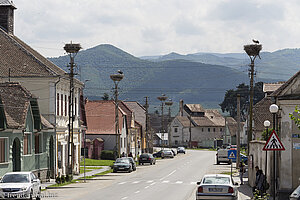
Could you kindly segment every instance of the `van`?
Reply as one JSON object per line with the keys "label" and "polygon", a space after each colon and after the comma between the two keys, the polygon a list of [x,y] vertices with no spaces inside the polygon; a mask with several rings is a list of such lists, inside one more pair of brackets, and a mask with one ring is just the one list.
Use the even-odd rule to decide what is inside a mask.
{"label": "van", "polygon": [[228,158],[228,149],[219,149],[217,152],[216,156],[216,160],[217,164],[224,163],[231,164],[231,159]]}

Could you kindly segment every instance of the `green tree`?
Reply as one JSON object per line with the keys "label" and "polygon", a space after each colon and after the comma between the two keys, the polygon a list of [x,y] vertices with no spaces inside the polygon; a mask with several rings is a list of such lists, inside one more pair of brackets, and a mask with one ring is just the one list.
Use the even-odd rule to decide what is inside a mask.
{"label": "green tree", "polygon": [[[237,113],[237,94],[240,94],[241,98],[241,104],[240,102],[241,108],[241,120],[245,121],[248,112],[249,104],[250,89],[249,86],[244,83],[242,83],[237,86],[235,90],[233,89],[227,90],[223,101],[220,105],[223,112],[229,112],[230,116],[234,118],[236,117]],[[254,89],[254,104],[258,102],[264,97],[263,88],[263,82],[259,82],[255,84]]]}
{"label": "green tree", "polygon": [[109,95],[106,93],[104,93],[102,97],[101,96],[102,100],[109,100]]}
{"label": "green tree", "polygon": [[291,119],[292,120],[293,120],[298,128],[299,130],[300,128],[300,111],[298,106],[296,106],[294,112],[295,112],[295,116],[293,113],[290,113],[289,115]]}

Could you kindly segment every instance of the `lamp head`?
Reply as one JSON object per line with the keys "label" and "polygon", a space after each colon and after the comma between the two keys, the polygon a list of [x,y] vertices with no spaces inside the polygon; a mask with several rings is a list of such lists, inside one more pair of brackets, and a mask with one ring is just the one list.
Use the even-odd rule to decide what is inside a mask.
{"label": "lamp head", "polygon": [[264,125],[267,129],[270,125],[270,121],[269,120],[266,120],[264,121]]}
{"label": "lamp head", "polygon": [[269,108],[270,112],[273,114],[277,113],[279,108],[278,107],[276,104],[272,104]]}

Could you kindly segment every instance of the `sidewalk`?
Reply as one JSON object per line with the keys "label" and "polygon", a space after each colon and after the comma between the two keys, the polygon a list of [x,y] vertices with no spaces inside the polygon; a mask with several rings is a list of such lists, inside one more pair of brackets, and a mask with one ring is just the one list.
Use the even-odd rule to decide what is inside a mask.
{"label": "sidewalk", "polygon": [[[110,167],[108,166],[92,166],[95,167],[102,167],[102,169],[96,169],[85,173],[86,177],[94,175],[100,173],[104,172],[110,169]],[[50,186],[56,184],[55,179],[51,179],[50,182],[47,182],[41,183],[41,188],[44,189],[45,189]],[[84,174],[82,173],[83,174],[75,175],[73,176],[73,180],[83,180],[84,178]]]}
{"label": "sidewalk", "polygon": [[233,174],[233,177],[232,177],[234,181],[235,182],[239,183],[239,186],[237,187],[239,192],[239,200],[250,200],[252,197],[252,188],[249,186],[248,181],[247,173],[245,173],[245,175],[243,179],[243,185],[240,185],[240,180],[239,173]]}

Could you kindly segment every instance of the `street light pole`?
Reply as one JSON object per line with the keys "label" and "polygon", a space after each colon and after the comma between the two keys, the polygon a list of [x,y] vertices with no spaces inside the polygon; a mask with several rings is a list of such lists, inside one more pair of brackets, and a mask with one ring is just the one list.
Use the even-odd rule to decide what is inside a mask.
{"label": "street light pole", "polygon": [[[270,125],[270,121],[269,120],[265,120],[264,122],[264,126],[266,129],[266,142],[268,137],[269,133],[268,135],[269,130],[268,129]],[[265,176],[267,179],[267,165],[268,159],[267,161],[268,157],[267,159],[268,155],[267,157],[268,154],[268,151],[266,151],[266,155],[265,168]]]}
{"label": "street light pole", "polygon": [[[275,200],[276,198],[276,153],[277,152],[273,151],[273,199]],[[272,104],[269,109],[270,111],[273,115],[273,130],[275,130],[276,124],[276,115],[278,111],[278,106],[276,104]]]}
{"label": "street light pole", "polygon": [[161,127],[162,125],[161,129],[162,133],[163,146],[164,148],[164,117],[163,113],[164,101],[166,101],[167,97],[166,98],[165,94],[161,94],[163,95],[156,98],[161,101],[161,108],[162,112],[161,117]]}
{"label": "street light pole", "polygon": [[[73,174],[74,151],[73,138],[74,140],[73,135],[74,130],[73,125],[75,119],[74,118],[74,59],[77,54],[81,48],[80,44],[73,44],[72,42],[64,46],[64,50],[69,54],[70,58],[70,70],[69,77],[70,81],[69,106],[69,119],[68,130],[69,134],[68,141],[68,149],[67,147],[68,153],[67,164],[68,168],[67,173],[68,175]],[[70,148],[71,145],[71,150]]]}
{"label": "street light pole", "polygon": [[120,157],[120,148],[121,150],[120,143],[119,126],[118,106],[118,85],[119,83],[123,78],[124,77],[123,72],[122,73],[119,69],[118,74],[114,74],[110,75],[110,77],[113,81],[115,85],[114,91],[115,97],[115,125],[116,143],[116,151],[117,157]]}
{"label": "street light pole", "polygon": [[[164,103],[166,104],[164,105],[169,106],[169,111],[168,116],[169,114],[168,119],[168,126],[170,126],[171,118],[171,107],[173,104],[172,100],[170,99]],[[168,130],[168,137],[169,147],[171,147],[171,139],[170,134],[171,130],[169,128]]]}

